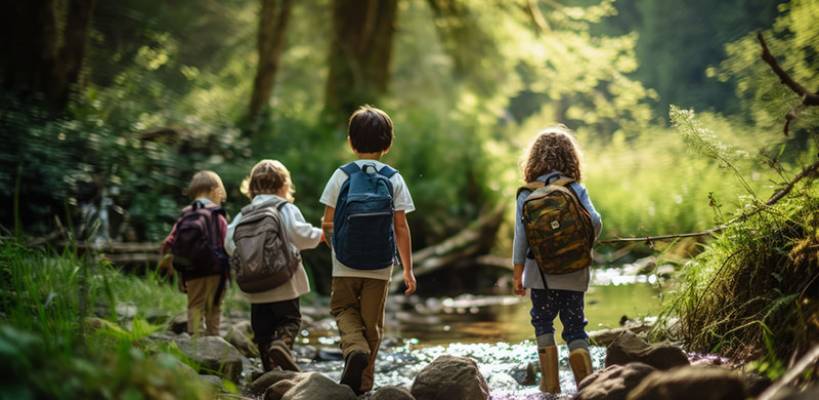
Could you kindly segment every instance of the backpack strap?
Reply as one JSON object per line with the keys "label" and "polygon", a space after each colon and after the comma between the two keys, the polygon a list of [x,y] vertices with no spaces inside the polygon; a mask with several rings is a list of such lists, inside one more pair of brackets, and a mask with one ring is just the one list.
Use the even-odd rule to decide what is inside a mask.
{"label": "backpack strap", "polygon": [[392,178],[394,175],[398,173],[398,171],[388,165],[385,165],[377,172],[381,175],[387,178],[388,179]]}
{"label": "backpack strap", "polygon": [[356,162],[353,161],[339,168],[341,171],[345,173],[348,177],[353,174],[358,172],[362,170],[361,169]]}
{"label": "backpack strap", "polygon": [[571,178],[563,176],[561,176],[556,180],[551,183],[551,185],[561,186],[568,187],[571,189],[570,184],[575,182],[575,180]]}
{"label": "backpack strap", "polygon": [[516,198],[519,197],[522,192],[527,191],[532,192],[538,189],[545,187],[547,185],[543,182],[539,181],[532,181],[534,182],[530,182],[523,186],[519,187],[517,191]]}
{"label": "backpack strap", "polygon": [[243,207],[241,211],[244,216],[251,212],[264,208],[271,207],[275,208],[279,210],[288,202],[278,198],[273,198],[263,202],[255,204],[250,204],[244,207]]}

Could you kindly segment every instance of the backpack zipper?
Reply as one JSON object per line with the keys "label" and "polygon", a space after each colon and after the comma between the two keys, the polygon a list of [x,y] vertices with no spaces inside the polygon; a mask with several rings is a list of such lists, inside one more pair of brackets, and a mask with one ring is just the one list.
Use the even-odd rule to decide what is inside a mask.
{"label": "backpack zipper", "polygon": [[364,213],[352,214],[346,217],[348,221],[353,218],[371,217],[378,216],[382,216],[391,215],[394,213],[392,212],[372,212],[368,213]]}

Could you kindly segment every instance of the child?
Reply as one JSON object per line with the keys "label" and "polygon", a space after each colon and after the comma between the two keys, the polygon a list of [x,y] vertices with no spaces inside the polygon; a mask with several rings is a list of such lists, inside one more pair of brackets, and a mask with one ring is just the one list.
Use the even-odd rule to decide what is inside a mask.
{"label": "child", "polygon": [[393,125],[389,116],[381,110],[365,105],[353,113],[348,122],[348,142],[358,159],[337,169],[331,177],[320,199],[326,207],[322,227],[332,251],[333,275],[331,295],[331,311],[338,325],[345,362],[341,382],[360,394],[372,389],[374,382],[374,366],[382,335],[385,305],[394,264],[396,245],[403,270],[403,279],[406,286],[405,295],[415,293],[416,283],[412,268],[410,229],[405,215],[415,209],[410,193],[401,175],[387,165],[379,161],[391,148],[393,137]]}
{"label": "child", "polygon": [[[203,315],[205,324],[204,334],[208,336],[219,336],[221,308],[228,276],[227,262],[222,245],[227,229],[226,214],[220,206],[226,200],[226,193],[220,177],[212,171],[200,171],[194,175],[187,190],[187,194],[193,199],[193,204],[183,209],[182,217],[174,224],[172,231],[163,243],[161,250],[162,254],[174,253],[163,258],[160,267],[165,269],[172,261],[175,270],[179,272],[179,289],[188,294],[187,329],[190,334],[197,335],[201,333]],[[204,248],[197,245],[196,226],[202,227],[201,237],[206,242]]]}
{"label": "child", "polygon": [[[531,321],[535,329],[542,375],[540,390],[547,393],[559,393],[558,363],[553,321],[558,314],[564,327],[562,336],[570,351],[569,362],[578,383],[591,372],[591,361],[588,349],[588,337],[583,328],[587,323],[584,316],[584,292],[588,290],[590,274],[589,267],[591,245],[601,231],[601,218],[594,208],[584,186],[579,183],[581,179],[580,151],[569,129],[562,125],[546,128],[538,136],[529,149],[523,172],[525,181],[530,185],[521,189],[517,198],[515,231],[513,249],[514,273],[514,289],[516,294],[525,296],[525,287],[530,289],[532,302]],[[542,273],[541,266],[535,261],[531,247],[532,237],[527,243],[527,230],[524,226],[524,204],[531,193],[531,186],[537,187],[545,185],[564,185],[571,191],[563,192],[575,197],[572,203],[578,202],[587,213],[585,223],[591,222],[592,227],[587,225],[587,242],[560,249],[567,251],[582,247],[585,253],[584,262],[576,267],[574,272],[556,274]],[[550,229],[568,229],[560,225],[566,221],[552,220]],[[567,263],[576,261],[568,258]],[[567,253],[561,251],[561,258]]]}
{"label": "child", "polygon": [[[238,253],[236,241],[240,241],[239,237],[234,237],[243,219],[243,214],[248,215],[252,212],[266,208],[271,208],[278,211],[280,225],[283,235],[294,254],[295,269],[289,279],[266,290],[249,292],[242,290],[251,304],[251,324],[254,335],[254,340],[259,350],[264,371],[268,371],[277,366],[285,370],[300,371],[290,352],[299,332],[301,323],[299,297],[309,292],[309,286],[307,276],[298,254],[300,250],[314,248],[321,242],[322,231],[306,222],[299,209],[293,203],[294,186],[292,182],[290,173],[281,162],[273,160],[262,160],[253,167],[249,176],[243,184],[243,191],[252,199],[250,205],[246,207],[237,215],[229,226],[225,246],[226,251],[233,256]],[[242,283],[237,276],[237,280],[242,289]]]}

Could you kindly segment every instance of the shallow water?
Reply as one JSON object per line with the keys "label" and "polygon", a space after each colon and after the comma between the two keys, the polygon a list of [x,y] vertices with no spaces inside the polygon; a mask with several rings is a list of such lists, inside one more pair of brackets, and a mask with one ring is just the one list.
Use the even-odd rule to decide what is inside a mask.
{"label": "shallow water", "polygon": [[[378,357],[376,379],[376,386],[397,385],[409,387],[418,371],[438,356],[444,354],[472,357],[477,361],[492,391],[493,399],[544,399],[535,386],[521,385],[528,364],[537,362],[534,332],[529,322],[530,301],[527,297],[505,296],[478,296],[464,295],[451,298],[424,298],[393,295],[387,312],[385,340]],[[643,283],[632,283],[617,285],[593,286],[587,294],[586,311],[589,331],[618,327],[623,316],[631,318],[656,315],[660,307],[659,290],[647,282]],[[312,329],[304,331],[301,343],[327,349],[337,348],[339,337],[332,320],[325,319],[313,322]],[[562,391],[567,395],[575,392],[575,383],[567,361],[568,354],[565,346],[560,346],[560,375]],[[312,361],[304,359],[303,369],[323,372],[337,380],[343,367],[342,361]],[[606,350],[601,347],[591,347],[594,368],[602,367]],[[558,334],[562,331],[559,321],[555,321]]]}
{"label": "shallow water", "polygon": [[[538,390],[536,385],[528,386],[521,385],[517,382],[525,373],[527,364],[538,362],[534,342],[525,341],[516,344],[500,343],[456,343],[447,345],[419,347],[415,344],[409,343],[399,346],[384,349],[379,353],[376,370],[376,386],[395,385],[409,387],[419,371],[438,356],[446,354],[470,357],[476,361],[491,390],[493,399],[546,399]],[[568,352],[564,345],[560,347],[560,377],[562,390],[567,394],[575,392],[574,379],[567,363]],[[333,379],[339,379],[343,363],[339,361],[313,362],[304,366],[306,370],[320,371]],[[601,347],[591,347],[594,369],[601,368],[605,357],[605,349]]]}

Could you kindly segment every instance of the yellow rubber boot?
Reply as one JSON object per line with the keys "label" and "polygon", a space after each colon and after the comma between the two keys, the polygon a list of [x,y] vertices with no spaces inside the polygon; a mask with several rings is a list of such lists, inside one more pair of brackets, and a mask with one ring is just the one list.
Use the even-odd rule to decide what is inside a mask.
{"label": "yellow rubber boot", "polygon": [[569,363],[573,372],[577,385],[586,377],[592,373],[592,367],[590,355],[588,349],[584,348],[578,348],[571,351],[569,357]]}
{"label": "yellow rubber boot", "polygon": [[544,393],[556,394],[560,393],[560,384],[558,370],[558,354],[557,347],[553,345],[538,349],[541,373],[541,381],[539,387],[540,391]]}

